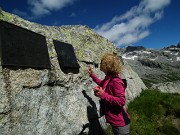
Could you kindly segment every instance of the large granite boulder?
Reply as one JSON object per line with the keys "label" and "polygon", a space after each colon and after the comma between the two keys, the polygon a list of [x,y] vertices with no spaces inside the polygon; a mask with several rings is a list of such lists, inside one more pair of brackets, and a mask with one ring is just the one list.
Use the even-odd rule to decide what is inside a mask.
{"label": "large granite boulder", "polygon": [[[0,66],[0,134],[3,135],[74,135],[87,134],[98,135],[102,134],[101,126],[106,125],[103,120],[99,120],[99,99],[93,95],[92,87],[96,84],[90,79],[86,71],[87,65],[88,63],[93,67],[94,71],[101,78],[105,77],[103,73],[99,71],[99,64],[102,54],[106,52],[116,52],[116,48],[113,43],[102,37],[86,26],[76,25],[78,26],[66,26],[56,27],[44,26],[23,20],[17,16],[2,11],[1,13],[0,19],[10,22],[19,26],[43,35],[46,37],[48,52],[50,57],[51,69],[42,69],[10,67],[10,68]],[[61,70],[53,43],[54,39],[71,44],[73,45],[80,68],[78,73],[74,73],[70,72],[66,73]],[[146,88],[146,87],[142,81],[125,61],[124,69],[122,73],[122,77],[126,78],[128,82],[128,86],[126,92],[128,102],[132,100],[139,95],[142,90]]]}

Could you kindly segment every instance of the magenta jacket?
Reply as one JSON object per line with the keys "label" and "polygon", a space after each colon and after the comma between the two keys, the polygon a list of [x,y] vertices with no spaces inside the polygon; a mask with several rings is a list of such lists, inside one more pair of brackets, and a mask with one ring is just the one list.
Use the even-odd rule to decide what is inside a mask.
{"label": "magenta jacket", "polygon": [[[106,89],[105,90],[105,91],[100,97],[103,102],[103,112],[105,116],[107,122],[111,124],[113,126],[121,126],[121,127],[129,124],[130,122],[130,117],[128,113],[126,111],[124,107],[126,99],[125,96],[125,85],[119,75],[106,75],[105,79],[103,80],[99,79],[94,73],[90,75],[90,76],[96,84]],[[113,80],[112,78],[113,76]],[[110,80],[111,78],[111,82]]]}

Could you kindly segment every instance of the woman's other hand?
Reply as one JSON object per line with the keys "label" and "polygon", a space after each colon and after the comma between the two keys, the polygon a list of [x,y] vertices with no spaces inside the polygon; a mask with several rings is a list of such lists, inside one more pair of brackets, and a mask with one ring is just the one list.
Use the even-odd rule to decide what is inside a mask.
{"label": "woman's other hand", "polygon": [[94,94],[96,97],[100,97],[103,93],[105,91],[102,87],[98,86],[97,86],[93,88],[94,92]]}

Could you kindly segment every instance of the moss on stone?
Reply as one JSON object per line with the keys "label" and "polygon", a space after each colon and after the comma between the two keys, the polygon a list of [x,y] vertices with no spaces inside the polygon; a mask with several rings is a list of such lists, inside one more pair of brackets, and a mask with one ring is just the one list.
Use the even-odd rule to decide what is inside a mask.
{"label": "moss on stone", "polygon": [[0,126],[3,122],[4,124],[5,117],[6,119],[5,115],[0,115]]}
{"label": "moss on stone", "polygon": [[13,16],[10,14],[3,11],[2,12],[1,11],[2,15],[0,15],[0,20],[8,21],[9,22],[13,20]]}

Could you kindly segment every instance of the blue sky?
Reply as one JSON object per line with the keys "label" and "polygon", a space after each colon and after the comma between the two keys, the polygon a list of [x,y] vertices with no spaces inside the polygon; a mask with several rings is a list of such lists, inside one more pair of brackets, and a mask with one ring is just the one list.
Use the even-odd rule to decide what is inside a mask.
{"label": "blue sky", "polygon": [[27,20],[38,23],[44,25],[52,26],[53,25],[57,26],[68,25],[86,25],[103,36],[107,38],[111,41],[117,46],[125,46],[129,45],[138,46],[143,46],[147,48],[153,48],[157,49],[162,48],[169,45],[177,45],[180,41],[180,0],[13,0],[0,0],[0,6],[4,11],[12,13],[17,15]]}

